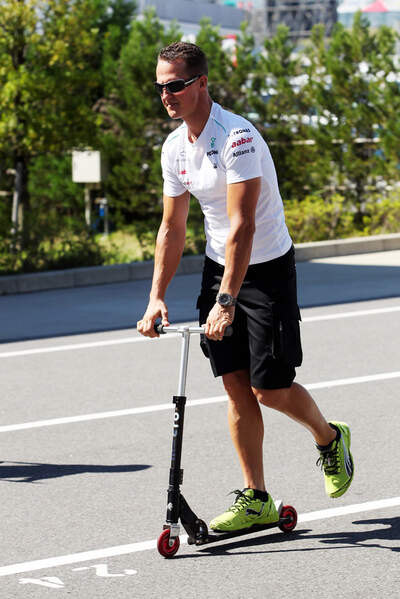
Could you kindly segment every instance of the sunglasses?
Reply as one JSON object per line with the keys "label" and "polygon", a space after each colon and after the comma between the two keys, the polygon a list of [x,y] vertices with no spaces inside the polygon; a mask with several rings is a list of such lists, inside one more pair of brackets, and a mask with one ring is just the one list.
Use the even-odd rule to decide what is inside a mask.
{"label": "sunglasses", "polygon": [[184,90],[188,86],[192,84],[202,76],[202,74],[199,74],[190,80],[178,79],[163,84],[156,82],[153,83],[158,94],[162,95],[164,88],[170,93],[174,94]]}

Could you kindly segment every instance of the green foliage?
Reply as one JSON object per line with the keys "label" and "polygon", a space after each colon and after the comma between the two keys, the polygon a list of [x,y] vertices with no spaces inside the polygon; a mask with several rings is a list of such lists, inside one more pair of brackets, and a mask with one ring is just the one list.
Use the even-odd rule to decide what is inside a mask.
{"label": "green foliage", "polygon": [[398,190],[391,193],[388,197],[382,198],[378,194],[374,194],[368,200],[365,205],[363,221],[364,227],[363,234],[370,235],[395,233],[399,232],[400,214],[400,191]]}
{"label": "green foliage", "polygon": [[382,27],[375,31],[370,28],[368,20],[358,12],[351,30],[345,29],[340,23],[335,26],[330,40],[324,39],[322,27],[314,28],[310,46],[307,50],[309,65],[305,70],[309,78],[307,91],[313,102],[318,121],[314,137],[317,149],[315,164],[315,170],[322,189],[339,189],[355,206],[359,219],[362,220],[362,205],[371,190],[383,176],[388,181],[398,176],[399,148],[394,152],[393,134],[399,131],[398,117],[399,103],[398,87],[389,80],[389,75],[395,71],[394,63],[396,35],[392,30]]}
{"label": "green foliage", "polygon": [[98,72],[89,67],[96,53],[97,20],[96,3],[79,0],[71,3],[60,0],[21,2],[17,0],[1,1],[0,22],[0,151],[5,151],[9,154],[26,157],[27,161],[33,156],[45,152],[59,152],[90,141],[95,135],[94,119],[91,110],[92,93],[98,83]]}
{"label": "green foliage", "polygon": [[161,48],[180,38],[180,34],[173,23],[166,31],[152,10],[146,13],[144,19],[133,23],[128,41],[123,48],[120,57],[115,88],[99,109],[102,116],[102,148],[108,159],[110,172],[107,182],[107,194],[113,206],[114,217],[118,225],[136,223],[139,232],[142,227],[141,223],[149,221],[149,227],[157,227],[162,211],[162,183],[160,163],[160,151],[163,140],[176,124],[168,122],[159,97],[154,91],[155,69],[156,57]]}
{"label": "green foliage", "polygon": [[[126,258],[128,254],[93,237],[84,227],[83,187],[71,182],[71,149],[91,146],[101,150],[109,165],[109,176],[103,189],[109,201],[112,221],[120,229],[128,229],[135,236],[136,254],[142,259],[150,257],[162,210],[161,146],[168,133],[180,124],[168,118],[153,85],[157,55],[161,48],[183,35],[174,23],[166,29],[150,9],[142,19],[131,19],[137,3],[132,0],[28,0],[0,0],[0,190],[12,191],[14,178],[5,172],[21,163],[24,175],[25,226],[13,240],[10,235],[11,194],[0,197],[0,272],[30,271],[67,265],[97,264]],[[209,87],[212,98],[228,109],[243,114],[255,123],[269,145],[275,162],[289,227],[296,242],[399,231],[399,193],[376,195],[377,189],[397,188],[399,177],[400,153],[400,98],[395,54],[398,35],[386,26],[373,31],[360,13],[349,31],[338,23],[328,40],[322,26],[316,26],[304,48],[295,47],[286,27],[282,27],[258,49],[246,23],[242,25],[234,50],[229,50],[220,30],[204,18],[196,40],[209,57]],[[204,251],[203,219],[197,200],[191,200],[186,253]]]}
{"label": "green foliage", "polygon": [[372,194],[364,206],[362,218],[360,219],[353,205],[342,196],[335,193],[328,201],[318,196],[308,196],[302,201],[294,200],[285,203],[285,211],[287,226],[295,243],[299,243],[371,235],[387,234],[399,232],[400,212],[400,190],[394,190],[387,193],[386,197],[376,193]]}
{"label": "green foliage", "polygon": [[76,267],[101,265],[109,259],[109,253],[98,244],[92,234],[80,227],[56,235],[43,236],[43,230],[32,224],[16,235],[4,235],[0,237],[0,275],[37,272],[43,271]]}
{"label": "green foliage", "polygon": [[298,243],[312,241],[320,241],[330,239],[351,237],[355,233],[354,228],[354,215],[345,208],[345,201],[343,197],[339,195],[333,195],[329,202],[324,201],[320,197],[312,196],[307,196],[303,201],[293,200],[285,203],[285,208],[286,222],[294,243]]}

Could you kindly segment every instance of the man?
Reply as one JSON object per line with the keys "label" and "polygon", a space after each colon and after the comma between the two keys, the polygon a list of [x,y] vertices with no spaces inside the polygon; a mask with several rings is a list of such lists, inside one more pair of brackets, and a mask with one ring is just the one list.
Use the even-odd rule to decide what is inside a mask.
{"label": "man", "polygon": [[[313,434],[320,454],[319,462],[324,471],[326,493],[337,498],[347,491],[353,478],[353,462],[350,450],[350,429],[345,423],[327,422],[306,389],[294,382],[296,368],[302,361],[293,245],[286,226],[274,165],[267,145],[253,125],[245,119],[224,110],[210,98],[207,86],[207,62],[202,50],[193,44],[177,42],[161,50],[158,59],[155,86],[171,119],[183,119],[182,125],[169,135],[163,146],[162,167],[164,182],[164,210],[156,244],[154,272],[149,304],[143,317],[137,324],[138,331],[147,337],[155,337],[154,322],[160,316],[164,325],[168,325],[168,311],[163,296],[177,268],[184,248],[190,193],[197,198],[204,214],[207,244],[201,291],[197,304],[205,333],[202,343],[203,350],[209,358],[215,376],[221,376],[229,399],[228,417],[231,436],[238,455],[244,478],[244,491],[236,491],[236,500],[228,510],[210,523],[211,529],[223,531],[244,529],[253,525],[277,522],[278,516],[275,505],[265,486],[263,467],[263,421],[259,403],[276,409],[302,424]],[[233,322],[233,336],[223,338],[225,328]]]}

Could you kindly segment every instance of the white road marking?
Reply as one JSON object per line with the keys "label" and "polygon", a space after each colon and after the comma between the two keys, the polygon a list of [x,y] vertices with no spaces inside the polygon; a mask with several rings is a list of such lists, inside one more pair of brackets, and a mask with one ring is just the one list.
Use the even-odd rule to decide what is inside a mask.
{"label": "white road marking", "polygon": [[[98,559],[102,559],[106,557],[112,557],[156,549],[157,540],[150,540],[148,541],[140,542],[84,552],[14,564],[0,567],[0,576],[12,575],[60,566]],[[395,497],[384,499],[311,512],[299,515],[298,522],[307,522],[375,510],[398,506],[400,505],[400,497]],[[187,535],[180,535],[180,543],[187,543]]]}
{"label": "white road marking", "polygon": [[[141,336],[130,337],[92,342],[88,342],[72,344],[34,348],[23,350],[4,352],[0,352],[0,358],[9,358],[32,355],[77,350],[88,349],[126,344],[129,344],[141,342],[155,342],[159,338],[154,338],[152,339]],[[176,338],[179,334],[169,333],[170,334],[160,336],[159,339]]]}
{"label": "white road marking", "polygon": [[[15,424],[0,426],[0,433],[59,425],[76,423],[80,422],[142,414],[173,409],[175,405],[168,403],[119,410],[102,412],[65,417]],[[389,379],[400,378],[400,371],[386,373],[326,381],[302,385],[309,390],[320,389],[325,389],[340,386],[359,384]],[[225,395],[186,401],[186,406],[192,407],[223,402],[227,401],[227,396]]]}
{"label": "white road marking", "polygon": [[376,309],[362,310],[356,311],[342,312],[331,314],[319,315],[312,317],[305,317],[301,322],[313,322],[327,320],[331,320],[343,318],[351,318],[355,316],[367,316],[388,313],[400,311],[400,305],[391,307]]}
{"label": "white road marking", "polygon": [[[17,350],[5,352],[0,352],[0,359],[13,358],[34,355],[58,352],[98,348],[117,345],[145,342],[156,342],[158,339],[151,339],[140,336],[134,336],[123,338],[106,340],[71,344],[33,348],[22,350]],[[331,314],[324,314],[311,317],[305,317],[302,322],[304,323],[345,318],[349,318],[382,314],[400,311],[400,305],[390,307],[366,310],[362,310],[349,312],[342,312]],[[180,335],[172,333],[166,335],[162,335],[159,339],[165,339],[175,338]]]}

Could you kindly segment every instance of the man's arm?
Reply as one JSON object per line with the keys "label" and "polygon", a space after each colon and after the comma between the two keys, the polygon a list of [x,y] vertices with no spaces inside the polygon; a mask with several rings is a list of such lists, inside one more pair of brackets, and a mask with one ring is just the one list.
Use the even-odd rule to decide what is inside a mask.
{"label": "man's arm", "polygon": [[188,215],[190,194],[187,192],[177,197],[164,196],[163,201],[164,208],[162,221],[157,236],[155,253],[153,279],[150,294],[149,304],[143,317],[137,324],[137,330],[142,334],[149,337],[154,337],[158,336],[154,329],[154,324],[157,317],[162,317],[162,324],[168,325],[168,311],[164,299],[167,288],[178,267],[184,248],[186,233],[186,224]]}
{"label": "man's arm", "polygon": [[[256,209],[261,187],[261,180],[259,177],[254,179],[227,185],[227,211],[230,222],[230,231],[227,238],[225,256],[225,268],[220,287],[220,293],[228,293],[236,298],[239,293],[250,259],[255,228],[255,219]],[[222,339],[225,328],[233,322],[235,307],[225,307],[215,304],[208,317],[205,329],[206,335],[210,338],[216,340]]]}

